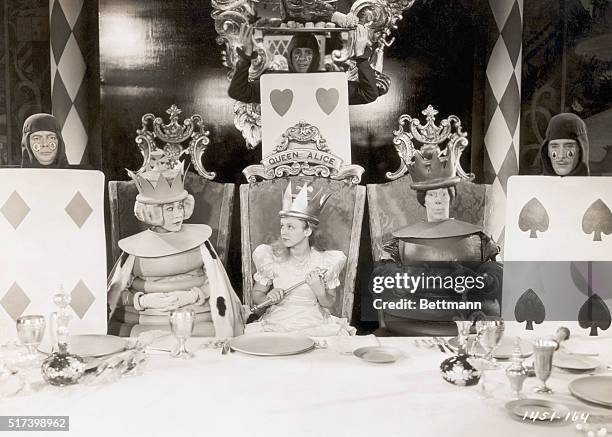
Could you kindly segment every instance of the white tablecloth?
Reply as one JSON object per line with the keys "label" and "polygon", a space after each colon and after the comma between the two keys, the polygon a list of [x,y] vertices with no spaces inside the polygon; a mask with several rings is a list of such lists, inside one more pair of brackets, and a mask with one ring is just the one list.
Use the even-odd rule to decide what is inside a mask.
{"label": "white tablecloth", "polygon": [[[257,357],[235,353],[221,355],[219,348],[197,351],[195,359],[188,361],[173,359],[166,355],[150,355],[143,374],[124,378],[112,384],[99,386],[47,387],[32,395],[20,395],[0,400],[0,415],[70,415],[70,433],[47,433],[43,435],[100,436],[317,436],[474,436],[485,435],[508,436],[580,436],[573,423],[549,424],[526,423],[511,418],[503,406],[512,399],[509,383],[502,369],[488,372],[489,387],[494,394],[494,399],[479,399],[476,387],[456,387],[442,380],[439,373],[439,363],[448,356],[435,349],[417,348],[413,338],[380,338],[382,344],[397,347],[405,352],[406,357],[393,364],[370,364],[340,353],[335,339],[329,339],[329,349],[317,349],[301,355],[284,357]],[[572,411],[612,415],[612,409],[602,409],[582,403],[569,394],[567,386],[571,380],[582,376],[554,369],[548,384],[556,393],[546,398],[566,403]],[[612,333],[606,332],[599,337],[591,337],[574,323],[566,324],[572,331],[572,338],[566,348],[597,349],[603,363],[612,364]],[[507,323],[506,335],[520,334],[524,338],[552,335],[560,323],[537,325],[534,331],[526,331],[516,324]],[[352,338],[352,346],[377,345],[374,336]],[[532,389],[538,382],[534,377],[525,381],[525,393],[531,397]],[[609,370],[599,369],[601,374],[612,374]]]}

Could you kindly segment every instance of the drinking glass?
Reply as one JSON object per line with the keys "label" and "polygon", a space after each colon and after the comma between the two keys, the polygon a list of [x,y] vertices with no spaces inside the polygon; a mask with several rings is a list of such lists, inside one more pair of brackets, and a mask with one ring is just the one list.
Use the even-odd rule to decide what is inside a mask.
{"label": "drinking glass", "polygon": [[35,362],[41,355],[37,350],[43,338],[46,324],[44,316],[40,315],[28,315],[19,317],[16,321],[16,328],[18,337],[20,341],[27,349],[26,360],[30,363]]}
{"label": "drinking glass", "polygon": [[476,321],[477,338],[479,343],[485,352],[484,359],[490,364],[492,368],[497,368],[493,354],[495,350],[500,344],[504,334],[505,327],[503,319],[496,317],[488,317],[484,319]]}
{"label": "drinking glass", "polygon": [[194,310],[188,309],[179,309],[171,312],[169,318],[172,334],[177,338],[178,342],[177,348],[171,355],[174,357],[187,359],[193,357],[193,354],[186,349],[186,344],[187,340],[191,335],[194,328],[195,318],[195,314]]}
{"label": "drinking glass", "polygon": [[539,338],[534,341],[534,365],[536,377],[542,381],[542,385],[537,386],[533,389],[536,393],[549,394],[553,392],[550,388],[546,386],[546,381],[550,376],[552,369],[552,361],[553,355],[558,344],[555,340]]}

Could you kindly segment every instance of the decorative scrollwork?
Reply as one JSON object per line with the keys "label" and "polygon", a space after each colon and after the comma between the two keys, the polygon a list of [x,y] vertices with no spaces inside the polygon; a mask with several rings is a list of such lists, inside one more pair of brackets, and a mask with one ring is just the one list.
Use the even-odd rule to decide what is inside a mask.
{"label": "decorative scrollwork", "polygon": [[262,136],[261,113],[260,104],[252,103],[246,103],[237,101],[234,106],[234,124],[241,132],[246,142],[247,149],[255,149],[261,142]]}
{"label": "decorative scrollwork", "polygon": [[288,128],[286,132],[282,134],[280,143],[273,149],[273,153],[278,153],[287,150],[290,143],[299,143],[300,145],[310,143],[314,143],[317,150],[325,152],[330,152],[330,148],[328,147],[325,139],[321,135],[320,131],[317,127],[303,121],[299,121],[295,126]]}
{"label": "decorative scrollwork", "polygon": [[250,184],[256,182],[257,178],[270,179],[298,175],[315,176],[345,181],[350,184],[358,184],[364,171],[363,167],[356,165],[344,165],[340,157],[334,155],[321,135],[318,128],[303,121],[291,127],[283,134],[281,143],[274,148],[272,153],[263,158],[261,165],[252,165],[245,168],[243,172]]}
{"label": "decorative scrollwork", "polygon": [[[440,125],[436,125],[435,120],[438,111],[431,105],[421,112],[426,118],[426,122],[423,126],[419,119],[406,114],[401,115],[398,120],[399,126],[394,133],[393,143],[401,161],[399,170],[386,173],[387,178],[394,180],[402,176],[407,172],[409,167],[414,161],[415,156],[419,151],[440,150],[440,144],[445,143],[445,154],[450,150],[456,155],[457,173],[462,179],[473,180],[475,175],[464,171],[459,162],[460,156],[468,145],[467,133],[463,131],[459,118],[454,115],[440,121]],[[419,147],[415,147],[415,142],[420,143]]]}
{"label": "decorative scrollwork", "polygon": [[179,121],[179,116],[182,112],[176,105],[172,105],[166,112],[170,117],[170,122],[165,124],[162,118],[150,113],[143,115],[141,128],[137,130],[137,136],[135,140],[143,156],[143,163],[139,171],[155,169],[171,169],[179,165],[180,158],[184,155],[190,155],[192,163],[199,175],[208,179],[212,179],[216,176],[214,172],[209,172],[203,167],[202,156],[210,142],[209,131],[205,129],[202,117],[197,114],[185,119],[181,125]]}

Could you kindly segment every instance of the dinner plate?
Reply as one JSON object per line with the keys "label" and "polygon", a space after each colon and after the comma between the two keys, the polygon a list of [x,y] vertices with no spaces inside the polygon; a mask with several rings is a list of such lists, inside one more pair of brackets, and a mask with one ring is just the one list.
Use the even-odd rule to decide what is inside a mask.
{"label": "dinner plate", "polygon": [[[116,353],[125,350],[127,343],[125,339],[119,337],[108,335],[75,335],[70,337],[68,351],[82,357],[98,357]],[[46,343],[39,346],[40,351],[47,354],[51,353],[51,343]]]}
{"label": "dinner plate", "polygon": [[580,399],[600,405],[612,407],[612,376],[589,376],[587,377],[579,378],[572,381],[568,387],[571,394]]}
{"label": "dinner plate", "polygon": [[579,371],[586,371],[595,369],[601,365],[599,361],[591,357],[585,356],[576,355],[572,355],[561,352],[557,352],[553,357],[553,366],[561,369]]}
{"label": "dinner plate", "polygon": [[372,363],[393,363],[403,356],[403,352],[395,348],[383,346],[366,346],[354,350],[353,353],[356,357]]}
{"label": "dinner plate", "polygon": [[315,342],[310,338],[305,336],[277,333],[258,333],[256,334],[247,334],[233,338],[229,343],[232,350],[252,355],[263,356],[282,356],[299,354],[310,350],[315,347]]}
{"label": "dinner plate", "polygon": [[557,421],[564,418],[570,411],[568,407],[559,403],[542,399],[520,399],[506,403],[506,408],[510,413],[518,418],[531,421],[546,422],[546,421],[550,422]]}

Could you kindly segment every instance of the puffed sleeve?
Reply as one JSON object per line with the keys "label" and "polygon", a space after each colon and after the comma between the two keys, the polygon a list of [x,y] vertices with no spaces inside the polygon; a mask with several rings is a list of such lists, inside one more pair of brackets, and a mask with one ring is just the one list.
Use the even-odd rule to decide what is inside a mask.
{"label": "puffed sleeve", "polygon": [[340,284],[339,276],[346,263],[347,258],[343,252],[339,251],[326,251],[322,253],[322,258],[321,267],[327,269],[325,276],[326,287],[329,289],[337,288]]}
{"label": "puffed sleeve", "polygon": [[256,270],[253,276],[255,281],[265,286],[270,285],[274,277],[274,260],[272,248],[270,245],[259,245],[254,251],[252,255],[253,263],[255,264]]}

